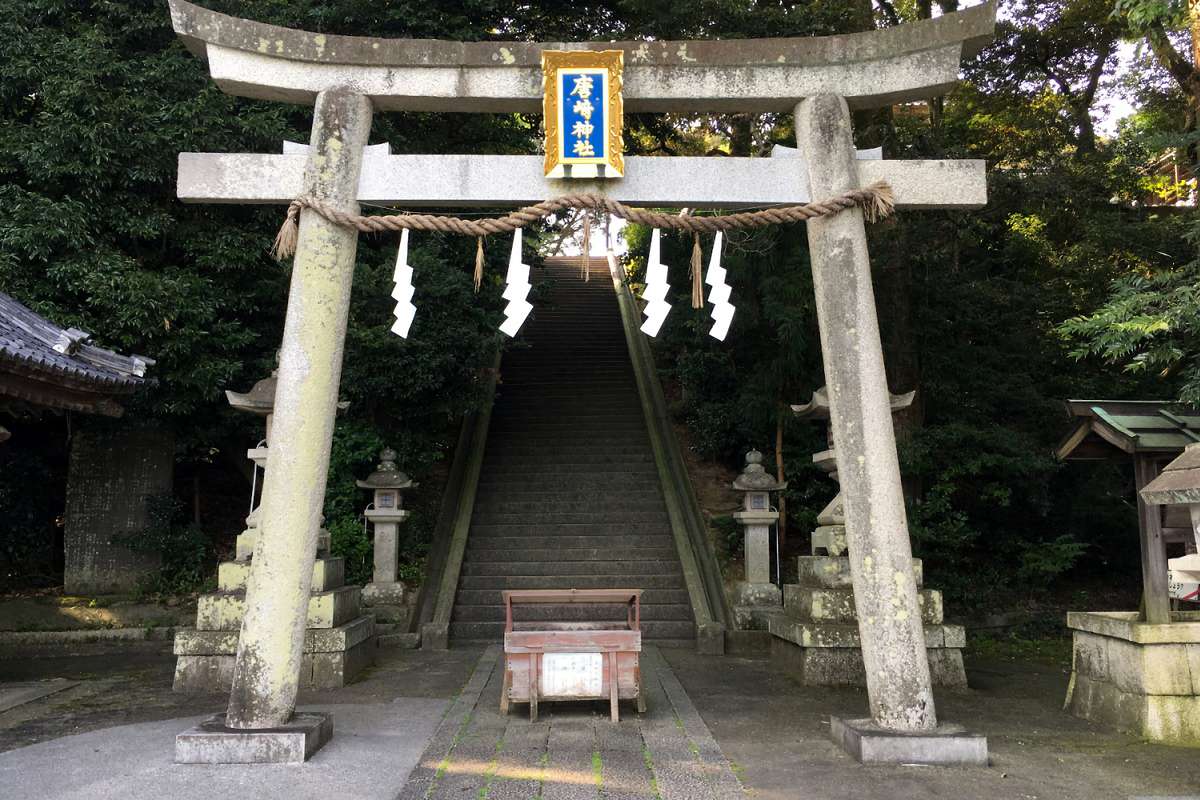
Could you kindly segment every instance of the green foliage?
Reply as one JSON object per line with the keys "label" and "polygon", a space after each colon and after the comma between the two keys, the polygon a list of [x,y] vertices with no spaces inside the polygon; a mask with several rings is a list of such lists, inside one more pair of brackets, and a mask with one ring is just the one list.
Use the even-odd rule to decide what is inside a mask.
{"label": "green foliage", "polygon": [[143,594],[172,595],[186,594],[208,588],[213,583],[214,555],[211,538],[197,525],[186,518],[184,505],[171,495],[167,494],[146,497],[148,524],[144,530],[114,537],[116,542],[134,551],[157,555],[162,559],[159,571],[143,580],[139,588]]}
{"label": "green foliage", "polygon": [[[1190,404],[1200,404],[1200,258],[1181,266],[1125,275],[1112,282],[1112,294],[1101,307],[1089,314],[1076,316],[1063,323],[1058,330],[1076,345],[1071,353],[1077,358],[1096,357],[1132,373],[1144,373],[1164,379],[1163,393]],[[1200,225],[1192,222],[1191,241],[1200,241]]]}

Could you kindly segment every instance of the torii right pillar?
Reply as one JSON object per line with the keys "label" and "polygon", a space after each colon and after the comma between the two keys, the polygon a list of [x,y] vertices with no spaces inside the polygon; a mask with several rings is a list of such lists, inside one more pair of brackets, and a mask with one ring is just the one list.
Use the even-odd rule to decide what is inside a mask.
{"label": "torii right pillar", "polygon": [[[863,213],[857,209],[807,222],[808,236],[824,365],[846,517],[846,531],[871,717],[855,720],[831,719],[831,737],[862,762],[987,765],[987,738],[938,723],[916,585],[874,294]],[[814,198],[829,197],[860,187],[849,109],[844,97],[822,94],[805,99],[795,107],[796,142],[809,167],[810,190]]]}

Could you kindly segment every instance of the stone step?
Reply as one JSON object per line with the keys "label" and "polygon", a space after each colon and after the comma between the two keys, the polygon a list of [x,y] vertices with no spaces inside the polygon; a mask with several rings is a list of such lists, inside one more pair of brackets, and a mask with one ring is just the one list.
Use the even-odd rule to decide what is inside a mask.
{"label": "stone step", "polygon": [[556,524],[553,528],[523,520],[518,522],[497,524],[472,523],[470,530],[470,539],[485,539],[493,537],[545,537],[549,530],[558,531],[557,535],[568,536],[606,537],[630,535],[673,536],[668,520],[664,519],[656,522],[613,525],[594,521],[571,524]]}
{"label": "stone step", "polygon": [[[784,613],[801,620],[817,623],[856,623],[857,619],[853,588],[836,589],[788,584],[783,587]],[[943,623],[943,602],[941,592],[936,590],[921,590],[918,594],[922,620],[925,625],[937,625]]]}
{"label": "stone step", "polygon": [[[452,621],[449,626],[450,639],[454,641],[467,640],[481,640],[497,642],[503,640],[504,622],[456,622]],[[651,621],[642,623],[643,640],[652,642],[659,638],[689,640],[694,642],[695,626],[692,621]]]}
{"label": "stone step", "polygon": [[[326,592],[344,585],[344,558],[318,558],[314,563],[312,574],[312,592]],[[232,592],[245,590],[251,561],[231,561],[221,563],[218,568],[218,590],[222,592]]]}
{"label": "stone step", "polygon": [[[462,567],[462,575],[467,576],[498,575],[517,576],[555,576],[563,578],[570,576],[592,575],[601,571],[608,576],[621,576],[625,579],[614,585],[622,586],[637,576],[682,574],[677,561],[630,561],[608,560],[603,562],[589,561],[537,561],[484,563],[465,561]],[[639,588],[635,585],[629,588]]]}
{"label": "stone step", "polygon": [[625,547],[598,546],[589,548],[552,548],[538,549],[532,548],[490,549],[468,548],[466,563],[477,564],[496,564],[518,562],[530,563],[541,562],[551,563],[560,562],[602,562],[669,561],[677,556],[674,546],[656,547]]}
{"label": "stone step", "polygon": [[[630,461],[605,461],[593,458],[589,461],[572,460],[559,463],[544,463],[535,460],[522,466],[523,474],[535,476],[537,481],[555,477],[581,474],[585,477],[603,479],[608,477],[626,475],[630,476],[653,475],[657,477],[657,469],[653,458]],[[488,471],[481,473],[480,484],[510,482],[515,478],[522,478],[522,474],[515,474],[503,471],[497,472]]]}
{"label": "stone step", "polygon": [[666,521],[666,511],[661,509],[654,511],[632,511],[610,510],[601,514],[594,512],[565,512],[526,514],[509,514],[490,512],[476,513],[473,517],[473,524],[487,525],[506,524],[534,524],[548,527],[573,524],[594,523],[602,523],[612,525],[631,523],[651,523]]}
{"label": "stone step", "polygon": [[620,491],[631,489],[658,487],[658,474],[653,464],[643,464],[636,472],[620,468],[604,471],[556,471],[541,473],[533,480],[521,475],[491,475],[486,478],[480,476],[479,491],[504,491],[519,495],[525,494],[538,495],[544,490],[549,492],[608,491]]}
{"label": "stone step", "polygon": [[[839,624],[806,622],[781,612],[768,615],[768,629],[772,635],[806,648],[861,648],[861,640],[857,624]],[[965,629],[960,625],[924,625],[926,648],[965,648]]]}
{"label": "stone step", "polygon": [[460,579],[459,590],[548,589],[624,588],[659,589],[687,589],[681,571],[676,573],[643,574],[637,575],[602,573],[597,572],[575,575],[526,575],[509,573],[488,575],[464,574]]}
{"label": "stone step", "polygon": [[[585,621],[622,621],[626,619],[625,606],[612,604],[569,604],[555,605],[522,606],[514,610],[515,618],[519,622],[552,621],[572,622]],[[454,608],[453,621],[462,622],[503,622],[505,617],[504,605],[467,605],[460,600]],[[663,605],[642,603],[641,610],[641,621],[692,621],[691,607],[687,604],[669,604]]]}
{"label": "stone step", "polygon": [[[490,489],[486,494],[486,499],[508,502],[535,503],[541,500],[552,503],[593,501],[597,499],[597,490],[602,489],[623,502],[633,502],[662,501],[662,495],[656,482],[648,484],[644,481],[615,491],[608,484],[594,485],[587,485],[579,481],[576,486],[568,489],[544,488],[539,480],[535,485],[514,483],[502,488]],[[485,497],[485,492],[480,491],[477,498],[477,505]]]}
{"label": "stone step", "polygon": [[[306,629],[325,629],[337,627],[360,615],[360,586],[345,586],[330,591],[312,594],[309,599],[306,622]],[[239,629],[245,612],[245,592],[219,592],[199,597],[197,611],[197,629],[207,631],[226,631]]]}
{"label": "stone step", "polygon": [[[555,442],[551,440],[535,441],[522,441],[519,435],[507,441],[488,444],[485,464],[487,459],[540,461],[546,458],[552,459],[565,457],[573,459],[577,454],[597,452],[600,448],[591,443],[575,441],[565,438],[561,441]],[[653,452],[649,444],[630,437],[622,443],[618,438],[603,446],[603,453],[614,461],[624,461],[626,456],[630,456],[635,461],[645,461],[647,456],[652,456]]]}
{"label": "stone step", "polygon": [[[848,557],[810,556],[801,556],[797,558],[798,576],[798,583],[803,586],[832,588],[847,588],[852,586],[851,571]],[[918,588],[923,585],[923,570],[921,560],[913,558],[914,574]]]}
{"label": "stone step", "polygon": [[[502,606],[502,589],[459,589],[456,601],[464,606]],[[690,604],[690,599],[685,589],[644,589],[642,595],[642,604],[643,608],[653,605]]]}
{"label": "stone step", "polygon": [[512,550],[517,551],[527,548],[557,553],[567,553],[579,551],[591,551],[613,553],[628,553],[632,551],[663,552],[669,551],[674,554],[674,541],[670,535],[640,536],[626,535],[619,529],[608,535],[592,536],[495,536],[491,537],[473,536],[468,541],[467,553],[473,558],[494,552]]}
{"label": "stone step", "polygon": [[507,500],[503,491],[480,497],[475,504],[475,515],[482,520],[492,515],[519,515],[534,519],[567,514],[593,515],[598,520],[609,519],[613,513],[613,502],[619,503],[619,514],[624,515],[632,513],[654,513],[666,515],[664,502],[659,496],[648,499],[625,499],[621,497],[610,499],[598,496],[588,500],[562,501],[548,500],[541,502],[533,501]]}

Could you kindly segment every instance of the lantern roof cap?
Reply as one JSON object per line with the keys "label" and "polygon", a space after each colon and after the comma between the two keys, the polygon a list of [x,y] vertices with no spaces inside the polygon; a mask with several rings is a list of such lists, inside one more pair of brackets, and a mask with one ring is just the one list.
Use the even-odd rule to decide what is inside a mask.
{"label": "lantern roof cap", "polygon": [[380,461],[375,470],[367,479],[356,481],[358,487],[368,489],[399,489],[414,488],[418,485],[405,473],[399,469],[396,463],[397,452],[390,448],[384,448],[380,454]]}
{"label": "lantern roof cap", "polygon": [[779,491],[787,487],[787,482],[779,482],[762,467],[763,454],[755,449],[751,449],[746,455],[746,465],[743,471],[735,480],[731,486],[735,489],[741,491]]}
{"label": "lantern roof cap", "polygon": [[1186,446],[1182,454],[1164,467],[1162,472],[1142,489],[1140,494],[1146,503],[1157,505],[1189,504],[1200,503],[1200,443],[1193,443]]}

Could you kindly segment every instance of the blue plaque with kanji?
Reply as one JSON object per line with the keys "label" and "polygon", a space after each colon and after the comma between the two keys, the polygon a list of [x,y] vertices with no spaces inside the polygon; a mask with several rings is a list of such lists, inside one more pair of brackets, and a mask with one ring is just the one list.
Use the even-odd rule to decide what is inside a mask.
{"label": "blue plaque with kanji", "polygon": [[542,55],[545,88],[544,105],[546,140],[545,175],[554,178],[617,178],[623,175],[621,127],[622,123],[621,74],[623,51],[544,51]]}

